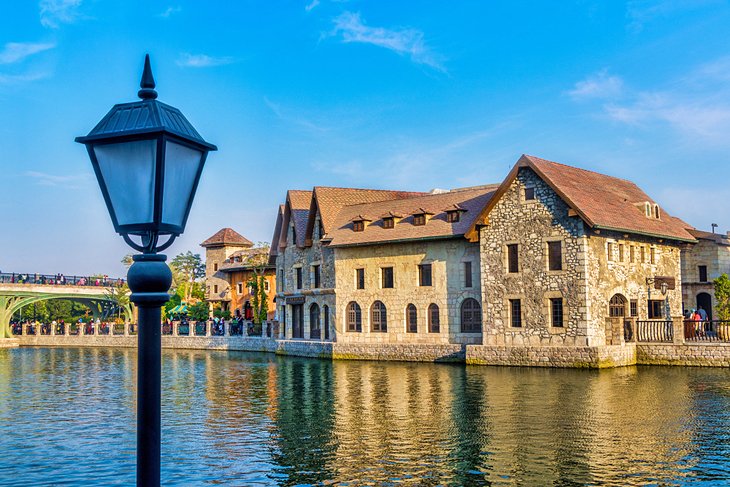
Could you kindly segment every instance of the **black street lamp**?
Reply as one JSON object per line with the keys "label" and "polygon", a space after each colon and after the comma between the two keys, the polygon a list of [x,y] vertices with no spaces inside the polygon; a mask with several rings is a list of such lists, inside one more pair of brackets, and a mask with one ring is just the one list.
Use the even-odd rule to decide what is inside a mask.
{"label": "black street lamp", "polygon": [[[134,255],[127,279],[131,293],[130,300],[139,307],[138,332],[137,448],[137,486],[160,486],[161,335],[161,306],[169,300],[168,292],[172,279],[171,271],[165,263],[166,256],[158,253],[170,246],[176,237],[183,233],[208,152],[218,148],[203,139],[179,110],[156,100],[155,84],[147,54],[138,95],[141,101],[115,105],[87,136],[75,138],[77,142],[85,144],[115,229],[131,247],[143,254]],[[160,237],[168,239],[161,244]]]}

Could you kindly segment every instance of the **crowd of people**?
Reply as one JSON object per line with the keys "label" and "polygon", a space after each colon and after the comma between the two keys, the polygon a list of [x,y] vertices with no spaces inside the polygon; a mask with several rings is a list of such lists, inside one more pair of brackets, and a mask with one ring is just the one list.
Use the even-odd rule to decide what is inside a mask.
{"label": "crowd of people", "polygon": [[103,287],[122,286],[125,282],[122,278],[115,279],[105,275],[87,277],[81,276],[74,276],[68,277],[63,274],[50,275],[34,274],[8,273],[0,273],[0,283],[25,284],[50,285],[96,286]]}
{"label": "crowd of people", "polygon": [[[54,330],[54,335],[65,335],[67,325],[69,328],[69,334],[79,334],[83,329],[83,333],[87,335],[94,335],[97,328],[99,334],[109,334],[110,330],[114,323],[106,321],[79,318],[79,320],[72,323],[66,323],[63,319],[46,322],[31,319],[19,320],[11,320],[10,324],[13,335],[22,335],[22,326],[26,326],[26,334],[31,335],[35,335],[38,328],[41,335],[51,335],[51,330]],[[130,331],[134,332],[134,325],[130,325]]]}

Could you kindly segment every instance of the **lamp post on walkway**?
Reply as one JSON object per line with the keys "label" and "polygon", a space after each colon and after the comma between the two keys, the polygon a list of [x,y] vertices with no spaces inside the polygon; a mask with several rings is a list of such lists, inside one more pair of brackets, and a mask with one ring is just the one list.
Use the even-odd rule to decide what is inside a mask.
{"label": "lamp post on walkway", "polygon": [[[184,230],[208,152],[218,149],[203,139],[179,110],[158,101],[148,55],[147,54],[138,94],[140,101],[115,105],[87,136],[74,139],[86,147],[115,230],[134,249],[142,253],[134,256],[127,278],[131,293],[130,300],[138,306],[137,477],[137,486],[160,486],[161,337],[161,307],[169,298],[168,292],[172,279],[171,271],[165,263],[166,256],[158,253],[168,248]],[[160,238],[168,239],[160,244]]]}

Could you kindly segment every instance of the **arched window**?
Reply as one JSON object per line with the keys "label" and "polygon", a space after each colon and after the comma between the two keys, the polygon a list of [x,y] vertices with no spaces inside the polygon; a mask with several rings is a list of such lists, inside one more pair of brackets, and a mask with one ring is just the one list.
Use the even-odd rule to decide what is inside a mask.
{"label": "arched window", "polygon": [[384,304],[379,301],[375,301],[371,307],[371,332],[387,332],[387,317],[386,308]]}
{"label": "arched window", "polygon": [[324,321],[323,326],[324,324],[324,339],[329,339],[329,307],[326,305],[323,306]]}
{"label": "arched window", "polygon": [[310,307],[310,339],[321,339],[320,313],[320,309],[318,303],[313,303]]}
{"label": "arched window", "polygon": [[347,306],[346,311],[347,327],[347,331],[352,332],[362,332],[362,322],[361,309],[359,305],[355,302],[350,302]]}
{"label": "arched window", "polygon": [[417,308],[412,304],[408,304],[406,309],[407,327],[406,331],[409,333],[418,333],[417,312]]}
{"label": "arched window", "polygon": [[660,217],[660,211],[659,206],[655,204],[654,207],[654,217],[657,219],[661,218]]}
{"label": "arched window", "polygon": [[439,307],[435,304],[431,303],[428,308],[428,328],[430,333],[440,333],[440,324]]}
{"label": "arched window", "polygon": [[626,316],[626,306],[627,300],[623,295],[619,294],[615,294],[609,301],[609,316],[613,318]]}
{"label": "arched window", "polygon": [[481,333],[481,308],[479,302],[472,298],[466,298],[461,305],[461,332],[466,333]]}

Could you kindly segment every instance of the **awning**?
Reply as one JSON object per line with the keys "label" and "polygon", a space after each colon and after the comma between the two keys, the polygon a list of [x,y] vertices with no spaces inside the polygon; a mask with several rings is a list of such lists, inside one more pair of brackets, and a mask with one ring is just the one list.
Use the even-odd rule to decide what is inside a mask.
{"label": "awning", "polygon": [[187,305],[181,304],[177,306],[170,310],[170,313],[175,314],[186,314],[188,310],[188,309]]}

